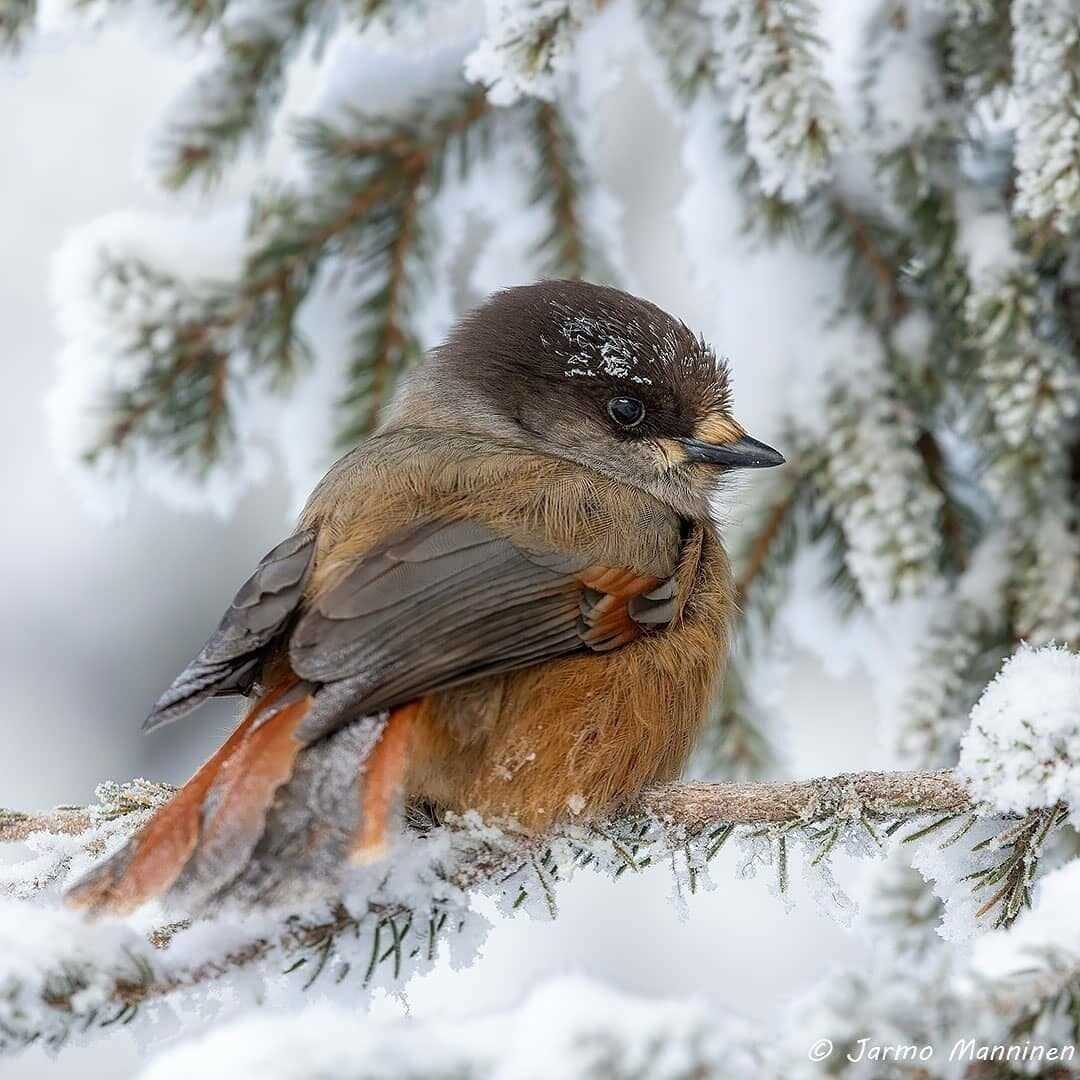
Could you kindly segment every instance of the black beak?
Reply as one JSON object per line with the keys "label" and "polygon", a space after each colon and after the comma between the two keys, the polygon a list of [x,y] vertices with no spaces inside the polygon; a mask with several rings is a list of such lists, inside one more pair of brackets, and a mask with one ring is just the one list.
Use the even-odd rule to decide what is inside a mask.
{"label": "black beak", "polygon": [[764,443],[749,436],[744,436],[736,441],[722,444],[715,444],[687,438],[677,440],[684,448],[687,461],[705,463],[723,466],[730,468],[768,468],[785,464],[785,459],[781,453]]}

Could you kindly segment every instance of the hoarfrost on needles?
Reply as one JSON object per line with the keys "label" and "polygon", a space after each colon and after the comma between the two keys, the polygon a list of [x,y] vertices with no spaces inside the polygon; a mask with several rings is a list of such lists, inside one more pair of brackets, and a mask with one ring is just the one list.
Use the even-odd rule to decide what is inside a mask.
{"label": "hoarfrost on needles", "polygon": [[570,67],[575,35],[585,17],[595,6],[587,0],[487,0],[487,34],[465,61],[465,76],[471,81],[484,85],[493,104],[510,105],[525,95],[552,101]]}
{"label": "hoarfrost on needles", "polygon": [[[950,942],[962,942],[974,937],[982,927],[978,914],[984,903],[983,895],[972,890],[969,877],[987,868],[999,853],[994,843],[1004,827],[1001,818],[987,817],[970,824],[965,823],[944,833],[944,841],[938,833],[921,840],[915,850],[911,863],[933,887],[933,892],[944,904],[944,912],[938,931],[941,937]],[[957,839],[961,829],[963,839]]]}
{"label": "hoarfrost on needles", "polygon": [[1019,103],[1016,136],[1016,212],[1033,220],[1050,220],[1061,233],[1067,234],[1080,217],[1080,74],[1075,61],[1080,44],[1080,16],[1073,0],[1012,0],[1014,83]]}
{"label": "hoarfrost on needles", "polygon": [[1037,887],[1032,908],[1023,914],[1014,926],[1007,931],[999,931],[986,935],[977,942],[974,952],[974,966],[981,975],[992,978],[1015,973],[1030,968],[1035,961],[1052,953],[1068,958],[1074,965],[1080,965],[1080,920],[1076,917],[1080,908],[1080,860],[1073,860],[1048,873]]}
{"label": "hoarfrost on needles", "polygon": [[[53,291],[64,344],[58,359],[59,375],[46,403],[52,440],[58,458],[97,508],[109,514],[123,510],[135,488],[148,489],[167,502],[184,509],[208,507],[223,515],[229,511],[240,494],[266,476],[268,460],[255,435],[261,423],[258,394],[247,395],[241,408],[231,408],[234,436],[220,458],[202,473],[189,470],[176,456],[134,437],[128,454],[116,447],[113,401],[135,388],[175,342],[175,332],[213,300],[214,283],[237,273],[243,222],[239,211],[216,214],[201,227],[164,218],[127,213],[110,215],[70,235],[54,262]],[[231,386],[225,391],[229,405],[236,406]]]}
{"label": "hoarfrost on needles", "polygon": [[1080,828],[1080,656],[1061,646],[1048,645],[1037,649],[1023,644],[987,688],[972,712],[970,727],[962,742],[959,770],[975,797],[998,813],[1023,813],[1064,801],[1070,806],[1070,820]]}
{"label": "hoarfrost on needles", "polygon": [[1028,538],[1032,561],[1020,578],[1017,591],[1018,623],[1025,628],[1029,642],[1038,645],[1056,641],[1075,646],[1080,640],[1080,534],[1069,528],[1069,519],[1075,511],[1064,506],[1056,512],[1053,507],[1028,522]]}
{"label": "hoarfrost on needles", "polygon": [[917,437],[913,412],[895,393],[890,392],[886,370],[869,368],[856,385],[837,389],[829,401],[832,421],[825,440],[828,497],[834,501],[847,542],[846,561],[870,607],[880,608],[895,600],[920,595],[934,582],[940,538],[938,519],[943,496],[929,483],[915,447]]}
{"label": "hoarfrost on needles", "polygon": [[0,1032],[19,1030],[30,1020],[48,1041],[51,1034],[48,1011],[38,1009],[38,1002],[65,979],[76,988],[71,1007],[84,1016],[105,1005],[114,987],[118,962],[131,972],[141,965],[151,965],[154,949],[132,927],[114,922],[87,923],[81,914],[60,908],[46,908],[0,897],[0,952],[4,959],[0,975]]}
{"label": "hoarfrost on needles", "polygon": [[888,151],[929,133],[937,122],[944,98],[936,54],[935,36],[940,32],[939,20],[913,4],[903,20],[889,21],[869,43],[870,60],[876,75],[865,91],[865,107],[872,112],[871,129],[880,150]]}
{"label": "hoarfrost on needles", "polygon": [[733,120],[744,125],[747,152],[759,171],[759,185],[764,194],[792,203],[800,203],[832,176],[832,159],[841,142],[837,108],[832,91],[822,74],[817,41],[807,29],[816,9],[804,0],[783,0],[765,5],[751,0],[716,0],[713,7],[717,51],[725,58],[721,78],[731,96],[730,113]]}
{"label": "hoarfrost on needles", "polygon": [[1080,376],[1050,330],[1055,324],[1053,308],[1033,272],[1003,269],[998,274],[986,273],[972,289],[966,301],[966,317],[972,334],[982,348],[979,371],[986,384],[988,403],[1001,438],[1013,449],[1033,440],[1045,441],[1051,446],[1060,439],[1063,426],[1080,416]]}

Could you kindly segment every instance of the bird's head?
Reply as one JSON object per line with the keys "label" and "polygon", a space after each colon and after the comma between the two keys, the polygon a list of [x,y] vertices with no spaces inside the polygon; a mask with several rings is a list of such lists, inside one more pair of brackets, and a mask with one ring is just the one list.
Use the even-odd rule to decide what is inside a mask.
{"label": "bird's head", "polygon": [[749,436],[732,415],[729,373],[726,364],[686,326],[652,304],[615,289],[574,281],[550,281],[501,291],[463,319],[406,384],[395,411],[397,424],[409,419],[473,432],[577,462],[649,491],[681,512],[696,515],[731,470],[780,465],[782,454]]}

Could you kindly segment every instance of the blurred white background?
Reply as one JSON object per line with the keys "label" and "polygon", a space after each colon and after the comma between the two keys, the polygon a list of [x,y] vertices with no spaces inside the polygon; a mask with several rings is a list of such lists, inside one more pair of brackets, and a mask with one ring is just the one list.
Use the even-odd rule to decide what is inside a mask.
{"label": "blurred white background", "polygon": [[[273,481],[243,500],[231,520],[179,514],[143,495],[126,518],[106,524],[85,509],[53,463],[43,411],[59,341],[50,304],[50,258],[71,229],[108,211],[128,208],[190,214],[140,180],[136,162],[148,130],[181,79],[188,58],[134,21],[98,34],[44,33],[17,59],[0,62],[0,130],[6,158],[0,169],[0,317],[8,376],[0,405],[5,446],[0,465],[5,524],[0,539],[5,617],[0,632],[0,674],[7,734],[0,763],[0,806],[31,808],[88,800],[97,780],[140,776],[180,782],[214,746],[232,719],[229,705],[210,706],[178,727],[142,738],[138,724],[159,691],[199,646],[251,565],[289,529],[290,499]],[[442,969],[406,987],[402,999],[378,1002],[376,1009],[458,1014],[512,1003],[547,973],[581,971],[637,993],[675,997],[701,996],[720,1007],[763,1018],[782,1000],[805,989],[830,965],[858,956],[859,938],[818,912],[807,896],[788,914],[762,880],[736,881],[731,857],[715,874],[719,889],[695,900],[684,923],[668,900],[671,877],[663,870],[615,885],[582,874],[562,895],[562,917],[554,924],[515,920],[497,925],[476,965],[462,972]],[[733,359],[740,415],[750,425],[769,414],[771,387],[756,375],[754,360],[726,342],[747,340],[739,320],[768,317],[767,263],[746,270],[763,276],[761,304],[745,312],[692,288],[669,212],[683,179],[675,132],[631,72],[607,95],[602,154],[610,185],[623,202],[629,256],[639,292],[706,330]],[[878,765],[868,688],[856,681],[834,682],[808,659],[796,665],[785,692],[786,748],[800,776]],[[123,1031],[88,1050],[71,1047],[55,1060],[38,1050],[0,1061],[0,1079],[38,1077],[126,1077],[136,1075],[144,1054]]]}

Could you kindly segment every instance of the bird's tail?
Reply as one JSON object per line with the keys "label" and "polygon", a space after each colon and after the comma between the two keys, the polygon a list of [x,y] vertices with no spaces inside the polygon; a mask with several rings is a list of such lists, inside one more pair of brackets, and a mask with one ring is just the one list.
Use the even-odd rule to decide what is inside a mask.
{"label": "bird's tail", "polygon": [[413,709],[409,706],[390,715],[363,716],[312,744],[305,743],[301,726],[317,702],[310,686],[292,677],[260,697],[225,743],[125,846],[74,885],[66,897],[71,905],[96,913],[125,913],[156,897],[175,898],[191,910],[227,899],[265,903],[332,886],[349,858],[362,860],[382,850],[389,818],[401,787],[407,755]]}

